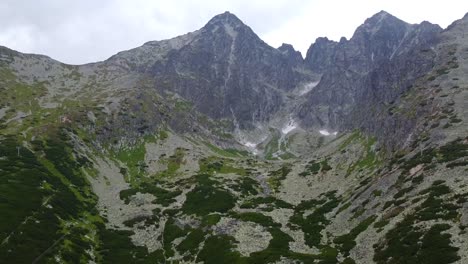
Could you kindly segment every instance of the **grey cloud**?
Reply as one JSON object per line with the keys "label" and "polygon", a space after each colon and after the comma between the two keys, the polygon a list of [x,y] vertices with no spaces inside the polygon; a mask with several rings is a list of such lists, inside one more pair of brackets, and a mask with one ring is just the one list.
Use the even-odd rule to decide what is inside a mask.
{"label": "grey cloud", "polygon": [[200,28],[213,16],[228,10],[236,14],[255,30],[259,34],[273,30],[297,13],[297,7],[308,1],[302,0],[281,0],[259,1],[246,0],[236,1],[216,1],[212,0],[198,1],[181,0],[177,1],[160,1],[140,0],[130,1],[118,0],[114,1],[108,0],[95,1],[91,0],[70,1],[52,0],[35,1],[19,0],[7,0],[0,3],[0,44],[24,52],[41,53],[67,63],[78,64],[105,59],[119,51],[136,47],[147,41],[170,38]]}
{"label": "grey cloud", "polygon": [[54,0],[1,0],[0,5],[0,44],[24,52],[45,54],[63,62],[77,64],[103,60],[120,51],[136,47],[148,41],[166,39],[198,29],[215,15],[227,11],[233,12],[271,45],[278,46],[283,42],[289,42],[304,53],[307,48],[316,37],[325,36],[337,39],[344,35],[348,37],[360,23],[373,14],[383,9],[411,23],[419,22],[424,19],[446,26],[449,22],[462,17],[468,10],[468,2],[464,0],[446,0],[447,5],[440,5],[439,1],[421,0],[408,1],[404,0],[385,1],[365,0],[238,0],[172,0],[82,0],[76,1]]}

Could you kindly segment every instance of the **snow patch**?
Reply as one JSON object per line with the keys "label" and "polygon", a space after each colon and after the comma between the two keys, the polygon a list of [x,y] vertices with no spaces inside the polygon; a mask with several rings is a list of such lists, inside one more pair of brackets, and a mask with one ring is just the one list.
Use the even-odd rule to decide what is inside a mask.
{"label": "snow patch", "polygon": [[335,136],[339,133],[337,131],[333,132],[329,132],[329,131],[325,129],[323,130],[319,130],[319,133],[326,136],[330,136],[331,135]]}
{"label": "snow patch", "polygon": [[289,134],[292,131],[297,128],[297,124],[293,119],[289,119],[291,120],[281,129],[282,134],[285,135]]}
{"label": "snow patch", "polygon": [[245,140],[241,140],[240,142],[243,146],[247,147],[252,154],[257,155],[259,154],[259,152],[257,148],[258,145],[267,139],[267,136],[265,136],[257,143]]}
{"label": "snow patch", "polygon": [[257,144],[250,142],[245,142],[243,145],[249,148],[256,148]]}
{"label": "snow patch", "polygon": [[301,96],[304,95],[308,93],[319,84],[319,81],[315,82],[312,82],[305,85],[304,84],[304,88],[300,90],[298,94]]}

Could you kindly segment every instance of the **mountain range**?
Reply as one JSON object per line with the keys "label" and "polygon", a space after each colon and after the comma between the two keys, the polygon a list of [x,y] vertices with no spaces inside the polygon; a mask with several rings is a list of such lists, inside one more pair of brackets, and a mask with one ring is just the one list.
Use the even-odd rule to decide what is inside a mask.
{"label": "mountain range", "polygon": [[363,22],[349,39],[343,38],[338,42],[319,37],[310,47],[304,57],[288,43],[275,49],[259,38],[251,28],[229,11],[215,16],[201,29],[167,40],[148,42],[139,47],[118,53],[105,61],[81,65],[68,65],[42,55],[25,54],[0,46],[0,263],[397,263],[464,263],[468,261],[468,125],[468,14],[445,29],[426,21],[419,24],[409,24],[382,10]]}

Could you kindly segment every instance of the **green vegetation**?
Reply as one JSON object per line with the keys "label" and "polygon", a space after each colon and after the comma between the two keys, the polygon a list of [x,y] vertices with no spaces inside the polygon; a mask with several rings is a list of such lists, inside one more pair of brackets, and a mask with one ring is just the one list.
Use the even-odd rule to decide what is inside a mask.
{"label": "green vegetation", "polygon": [[137,216],[134,218],[124,221],[123,224],[128,227],[132,227],[136,224],[142,222],[146,222],[146,220],[152,220],[153,216],[149,216],[141,215],[142,216]]}
{"label": "green vegetation", "polygon": [[230,160],[226,159],[223,159],[215,157],[210,157],[208,158],[204,158],[199,161],[200,171],[202,173],[210,173],[208,174],[216,173],[220,173],[225,174],[232,173],[243,176],[247,175],[247,171],[245,169],[241,168],[237,168],[230,165]]}
{"label": "green vegetation", "polygon": [[289,152],[284,152],[286,153],[281,153],[279,156],[280,159],[284,160],[293,159],[297,157],[293,154]]}
{"label": "green vegetation", "polygon": [[[335,196],[334,192],[326,194],[326,198],[319,200],[314,200],[304,201],[299,204],[295,209],[294,215],[290,218],[291,228],[300,228],[304,232],[306,244],[311,247],[314,246],[316,247],[320,245],[320,243],[322,236],[320,232],[327,226],[330,222],[325,215],[333,210],[339,204],[339,200]],[[304,211],[307,210],[311,210],[311,209],[315,210],[310,214],[304,217]]]}
{"label": "green vegetation", "polygon": [[194,229],[196,230],[191,231],[186,237],[177,247],[178,251],[183,252],[187,252],[189,253],[189,257],[191,256],[195,256],[198,250],[198,248],[201,242],[203,242],[205,237],[205,233],[202,230],[198,229]]}
{"label": "green vegetation", "polygon": [[274,157],[273,155],[279,151],[279,141],[280,139],[278,133],[274,132],[273,136],[270,141],[266,144],[265,149],[264,147],[265,158],[269,160],[274,159]]}
{"label": "green vegetation", "polygon": [[468,144],[464,143],[463,139],[458,139],[438,148],[429,148],[419,152],[409,159],[407,160],[400,160],[401,166],[403,169],[403,174],[407,174],[410,169],[420,164],[443,163],[448,163],[464,157],[468,156]]}
{"label": "green vegetation", "polygon": [[407,193],[411,191],[415,188],[414,186],[410,186],[406,188],[404,188],[402,189],[397,192],[393,197],[394,199],[398,199],[402,197]]}
{"label": "green vegetation", "polygon": [[206,264],[232,263],[245,263],[238,252],[233,251],[234,238],[224,235],[219,236],[212,236],[205,240],[205,244],[203,248],[198,255],[196,261],[199,262],[203,261]]}
{"label": "green vegetation", "polygon": [[223,149],[216,146],[210,143],[205,141],[206,142],[203,142],[209,149],[220,156],[230,158],[237,158],[242,157],[247,155],[249,154],[244,151],[242,151],[234,149]]}
{"label": "green vegetation", "polygon": [[175,220],[173,218],[169,218],[166,222],[164,229],[164,232],[162,236],[163,240],[163,244],[164,252],[166,257],[171,257],[174,255],[174,251],[172,246],[172,242],[177,238],[186,236],[190,230],[187,228],[182,228],[175,224]]}
{"label": "green vegetation", "polygon": [[159,131],[159,138],[160,140],[164,140],[168,138],[169,137],[169,133],[167,131],[163,130]]}
{"label": "green vegetation", "polygon": [[281,225],[277,223],[274,222],[270,216],[267,216],[263,214],[254,212],[247,212],[245,213],[236,213],[232,214],[233,217],[243,221],[249,222],[253,222],[261,225],[265,227],[281,227]]}
{"label": "green vegetation", "polygon": [[128,204],[130,201],[130,197],[134,195],[139,192],[142,193],[150,193],[156,197],[156,203],[165,206],[167,206],[176,201],[175,198],[183,192],[179,190],[170,191],[157,186],[157,183],[144,182],[135,188],[120,191],[120,199],[124,200]]}
{"label": "green vegetation", "polygon": [[213,226],[217,224],[220,220],[221,219],[221,215],[217,214],[211,214],[203,216],[202,221],[202,226]]}
{"label": "green vegetation", "polygon": [[375,196],[373,197],[380,197],[382,195],[382,191],[380,190],[375,190],[371,193]]}
{"label": "green vegetation", "polygon": [[378,229],[376,230],[378,231],[384,228],[389,222],[389,220],[385,219],[383,219],[379,221],[374,224],[374,228]]}
{"label": "green vegetation", "polygon": [[210,179],[208,174],[196,175],[197,186],[191,191],[187,194],[187,198],[185,202],[182,207],[182,211],[187,214],[195,214],[201,216],[209,214],[213,212],[225,213],[235,206],[235,198],[227,191],[220,189],[215,186],[216,182]]}
{"label": "green vegetation", "polygon": [[452,168],[462,166],[460,167],[468,166],[468,161],[456,161],[454,162],[449,163],[445,166],[448,168]]}
{"label": "green vegetation", "polygon": [[421,221],[426,221],[436,219],[450,220],[458,218],[458,212],[456,211],[460,208],[458,205],[446,202],[439,196],[450,193],[450,189],[446,186],[441,184],[439,185],[434,185],[427,189],[429,196],[421,205],[415,218]]}
{"label": "green vegetation", "polygon": [[348,175],[357,169],[360,170],[368,168],[371,169],[377,167],[381,162],[374,148],[377,141],[374,137],[369,138],[364,135],[358,131],[354,131],[350,136],[343,141],[339,147],[339,149],[343,152],[346,148],[352,144],[360,144],[364,148],[364,152],[362,156],[348,168]]}
{"label": "green vegetation", "polygon": [[240,208],[246,208],[244,209],[251,208],[249,209],[257,208],[261,205],[265,205],[268,207],[263,209],[266,210],[271,210],[275,208],[285,208],[292,209],[293,207],[294,206],[284,201],[271,196],[267,196],[269,197],[256,197],[247,201],[240,205]]}
{"label": "green vegetation", "polygon": [[364,145],[366,153],[364,157],[359,160],[355,165],[356,167],[360,168],[364,168],[373,166],[378,161],[376,155],[375,151],[371,148],[375,145],[376,141],[376,138],[372,138],[364,141]]}
{"label": "green vegetation", "polygon": [[381,245],[376,245],[376,253],[373,259],[378,263],[438,263],[452,263],[460,259],[457,255],[458,248],[451,246],[450,235],[440,233],[450,228],[450,226],[445,224],[438,224],[434,225],[426,232],[422,231],[420,227],[412,227],[406,220],[398,224],[398,225],[386,235],[386,242],[388,245],[384,250]]}
{"label": "green vegetation", "polygon": [[51,261],[55,255],[68,262],[89,262],[92,258],[87,250],[97,245],[97,241],[90,239],[85,239],[85,236],[93,237],[98,219],[95,207],[95,197],[91,193],[87,182],[79,176],[78,164],[71,154],[70,149],[62,139],[66,139],[63,134],[47,141],[46,147],[41,141],[35,142],[35,148],[46,153],[44,157],[38,157],[30,150],[19,143],[14,136],[6,136],[0,139],[0,152],[2,157],[0,161],[0,214],[2,218],[0,225],[0,259],[5,263],[30,263],[35,260],[43,262]]}
{"label": "green vegetation", "polygon": [[251,254],[249,258],[247,258],[247,263],[259,264],[268,263],[273,263],[280,260],[282,256],[283,257],[290,259],[299,261],[305,263],[320,263],[324,264],[329,263],[329,264],[338,263],[336,258],[338,253],[336,249],[329,247],[325,246],[321,248],[321,253],[317,255],[309,254],[294,253],[289,250],[289,242],[294,241],[291,237],[285,233],[281,231],[279,227],[271,227],[267,229],[272,236],[272,238],[268,246],[266,249],[259,252],[255,252]]}
{"label": "green vegetation", "polygon": [[349,146],[351,144],[355,141],[362,137],[360,132],[356,130],[343,141],[339,147],[340,150],[342,150]]}
{"label": "green vegetation", "polygon": [[373,148],[376,142],[376,138],[360,138],[360,141],[363,146],[365,150],[364,155],[360,157],[360,159],[356,162],[351,165],[348,169],[348,175],[352,172],[357,169],[360,170],[366,168],[373,168],[377,167],[380,163],[380,162],[374,149]]}
{"label": "green vegetation", "polygon": [[232,154],[233,155],[240,157],[247,157],[249,156],[249,152],[244,150],[240,150],[232,148],[228,148],[226,149],[222,149],[225,151]]}
{"label": "green vegetation", "polygon": [[448,230],[450,226],[446,224],[438,224],[431,227],[430,230],[426,233],[422,239],[421,249],[418,255],[419,263],[451,263],[456,261],[460,259],[457,255],[458,248],[454,247],[450,245],[451,241],[450,242],[451,234],[442,234],[441,232]]}
{"label": "green vegetation", "polygon": [[422,173],[421,175],[418,176],[413,178],[411,181],[412,184],[419,184],[423,182],[424,181],[424,177]]}
{"label": "green vegetation", "polygon": [[269,231],[273,238],[271,240],[268,246],[265,250],[258,252],[252,253],[249,259],[248,263],[256,264],[267,263],[272,263],[279,260],[281,256],[288,257],[290,254],[289,247],[289,243],[293,239],[288,235],[283,232],[278,228],[270,228]]}
{"label": "green vegetation", "polygon": [[343,205],[337,210],[337,214],[338,214],[345,210],[349,208],[352,204],[351,202],[348,202]]}
{"label": "green vegetation", "polygon": [[328,159],[321,160],[323,161],[318,162],[314,160],[310,161],[307,165],[306,164],[305,171],[301,172],[299,175],[304,177],[309,175],[312,174],[317,174],[320,172],[326,172],[332,169],[332,168],[328,163]]}
{"label": "green vegetation", "polygon": [[115,158],[122,162],[127,166],[126,170],[126,180],[132,183],[135,182],[140,178],[138,176],[145,170],[146,166],[144,160],[146,152],[145,144],[146,143],[142,142],[130,148],[121,149],[115,154]]}
{"label": "green vegetation", "polygon": [[234,190],[241,193],[243,195],[241,196],[246,196],[257,195],[258,193],[259,185],[257,181],[249,177],[241,177],[235,184],[231,184],[230,187]]}
{"label": "green vegetation", "polygon": [[[45,145],[40,146],[37,141],[35,147],[44,151],[46,160],[53,161],[53,166],[61,175],[65,176],[70,183],[76,186],[87,186],[87,183],[83,175],[80,175],[80,169],[82,165],[86,165],[91,162],[84,160],[81,164],[74,160],[70,158],[71,154],[71,150],[68,146],[63,140],[67,140],[65,133],[61,133],[60,138],[52,139],[47,141]],[[80,188],[79,191],[84,195],[83,191],[85,190]]]}
{"label": "green vegetation", "polygon": [[286,176],[290,173],[291,169],[291,165],[289,164],[284,164],[279,170],[273,171],[269,173],[269,175],[268,182],[270,186],[275,192],[278,191],[279,187],[281,186],[281,182],[286,179]]}
{"label": "green vegetation", "polygon": [[184,161],[185,151],[181,148],[177,148],[174,153],[174,154],[169,157],[166,159],[161,159],[159,160],[167,165],[167,169],[159,173],[158,173],[157,177],[164,178],[170,177],[174,177],[179,169],[181,165]]}
{"label": "green vegetation", "polygon": [[336,237],[333,241],[335,244],[339,245],[339,248],[346,258],[349,254],[350,250],[354,248],[356,246],[356,242],[355,240],[358,235],[363,232],[374,222],[376,218],[375,216],[370,216],[372,217],[369,217],[363,221],[358,225],[352,229],[349,233],[341,236]]}
{"label": "green vegetation", "polygon": [[182,112],[186,112],[191,110],[193,107],[191,102],[185,101],[176,101],[174,107],[174,111]]}
{"label": "green vegetation", "polygon": [[104,225],[99,225],[99,232],[102,243],[99,252],[102,256],[102,263],[107,263],[111,264],[116,263],[139,263],[143,264],[156,263],[160,263],[164,262],[164,258],[162,250],[158,250],[150,254],[145,247],[134,246],[129,237],[134,233],[130,231],[124,231],[110,230],[105,228]]}
{"label": "green vegetation", "polygon": [[[385,240],[378,244],[374,245],[376,254],[375,252],[374,260],[378,263],[451,263],[459,259],[457,255],[458,248],[454,247],[450,245],[450,234],[442,234],[441,232],[449,229],[449,225],[434,224],[429,230],[424,230],[424,226],[417,223],[436,220],[455,221],[459,218],[458,210],[461,206],[448,200],[444,200],[443,196],[450,194],[450,188],[443,184],[443,181],[435,181],[431,187],[421,192],[420,195],[428,195],[425,201],[416,209],[414,213],[406,216],[404,220],[399,223],[385,235]],[[378,225],[383,226],[385,222]]]}
{"label": "green vegetation", "polygon": [[279,159],[284,160],[296,158],[296,156],[290,152],[288,150],[289,145],[291,140],[293,139],[294,135],[288,138],[282,138],[280,134],[276,131],[274,129],[270,129],[272,136],[270,140],[264,147],[264,157],[268,160],[275,160]]}

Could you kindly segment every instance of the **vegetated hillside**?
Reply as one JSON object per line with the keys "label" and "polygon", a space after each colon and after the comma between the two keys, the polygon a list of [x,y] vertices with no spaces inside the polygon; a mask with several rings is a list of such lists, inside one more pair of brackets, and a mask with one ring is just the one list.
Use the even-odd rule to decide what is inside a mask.
{"label": "vegetated hillside", "polygon": [[444,30],[425,22],[412,26],[384,12],[379,12],[359,27],[352,39],[337,43],[320,39],[311,47],[305,60],[288,44],[276,49],[268,46],[234,15],[227,13],[214,17],[203,29],[170,40],[147,43],[141,47],[120,53],[103,62],[78,66],[65,65],[44,56],[19,53],[6,48],[0,48],[0,194],[0,263],[7,263],[196,263],[466,263],[467,257],[468,133],[467,123],[468,73],[468,16]]}

